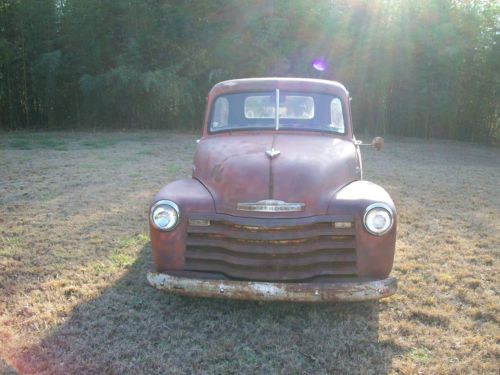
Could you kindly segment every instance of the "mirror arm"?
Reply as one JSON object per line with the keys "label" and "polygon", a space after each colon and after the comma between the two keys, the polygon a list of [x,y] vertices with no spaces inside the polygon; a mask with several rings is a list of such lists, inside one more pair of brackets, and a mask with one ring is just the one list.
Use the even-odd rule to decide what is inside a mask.
{"label": "mirror arm", "polygon": [[379,151],[383,149],[384,145],[384,141],[383,138],[379,137],[375,137],[370,144],[364,143],[360,140],[353,139],[353,141],[356,147],[363,146],[372,146],[375,150]]}
{"label": "mirror arm", "polygon": [[356,146],[372,146],[371,142],[370,144],[366,143],[362,143],[364,142],[360,140],[355,140],[354,143]]}

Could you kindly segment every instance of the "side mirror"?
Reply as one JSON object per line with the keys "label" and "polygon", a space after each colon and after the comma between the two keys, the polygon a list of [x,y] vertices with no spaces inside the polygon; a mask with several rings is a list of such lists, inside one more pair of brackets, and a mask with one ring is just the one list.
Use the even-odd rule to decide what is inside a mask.
{"label": "side mirror", "polygon": [[384,145],[384,139],[381,137],[376,137],[372,140],[371,144],[373,148],[377,151],[379,151],[383,149]]}

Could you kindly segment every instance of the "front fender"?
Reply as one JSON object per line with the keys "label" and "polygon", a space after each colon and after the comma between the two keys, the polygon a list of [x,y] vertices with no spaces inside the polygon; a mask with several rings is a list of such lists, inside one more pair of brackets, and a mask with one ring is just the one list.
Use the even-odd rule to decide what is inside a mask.
{"label": "front fender", "polygon": [[[371,277],[384,278],[388,276],[392,268],[395,250],[397,219],[397,214],[395,206],[388,193],[381,187],[369,181],[355,181],[346,186],[342,189],[335,193],[329,203],[328,214],[333,215],[349,215],[354,216],[354,221],[356,232],[356,244],[358,275],[362,277]],[[381,236],[376,236],[369,233],[365,228],[363,222],[363,218],[366,208],[372,203],[384,203],[392,209],[394,221],[392,228],[385,234]]]}
{"label": "front fender", "polygon": [[180,221],[178,226],[173,230],[168,232],[157,230],[149,221],[150,236],[154,263],[155,267],[158,272],[177,270],[181,270],[184,266],[184,256],[189,212],[206,213],[215,213],[215,208],[213,198],[206,188],[197,179],[183,179],[172,182],[161,189],[152,201],[151,206],[159,200],[170,200],[174,202],[178,205],[180,212]]}

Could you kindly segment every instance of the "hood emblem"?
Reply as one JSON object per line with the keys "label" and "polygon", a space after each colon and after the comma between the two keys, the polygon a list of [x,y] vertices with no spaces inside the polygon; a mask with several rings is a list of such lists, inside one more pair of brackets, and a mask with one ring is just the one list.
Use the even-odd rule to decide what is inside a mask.
{"label": "hood emblem", "polygon": [[274,159],[276,157],[280,154],[280,151],[275,149],[274,148],[274,147],[270,149],[272,150],[266,150],[266,154],[270,159]]}
{"label": "hood emblem", "polygon": [[305,204],[303,203],[289,203],[279,200],[263,200],[253,203],[237,203],[237,210],[243,211],[266,212],[292,212],[303,211]]}

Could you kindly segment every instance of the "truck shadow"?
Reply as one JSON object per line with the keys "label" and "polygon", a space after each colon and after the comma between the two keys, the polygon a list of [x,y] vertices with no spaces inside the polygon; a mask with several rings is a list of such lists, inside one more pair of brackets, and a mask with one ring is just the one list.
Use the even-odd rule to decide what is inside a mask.
{"label": "truck shadow", "polygon": [[11,367],[1,358],[0,359],[0,374],[5,375],[17,375],[18,373]]}
{"label": "truck shadow", "polygon": [[387,373],[391,366],[392,358],[401,350],[392,342],[382,342],[379,337],[380,303],[334,304],[262,303],[241,301],[213,300],[173,296],[156,290],[148,286],[145,275],[150,266],[150,246],[146,245],[141,251],[135,262],[121,279],[95,299],[78,305],[67,320],[56,328],[39,343],[20,353],[15,359],[15,365],[21,373],[63,374],[74,373],[98,374],[149,373]]}

